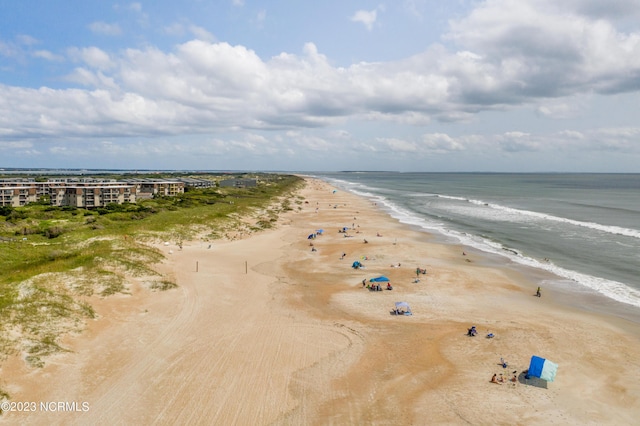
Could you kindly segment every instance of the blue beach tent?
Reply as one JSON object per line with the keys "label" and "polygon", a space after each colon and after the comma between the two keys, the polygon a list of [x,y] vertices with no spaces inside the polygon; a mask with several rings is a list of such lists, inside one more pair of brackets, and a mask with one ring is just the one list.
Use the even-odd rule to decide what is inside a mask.
{"label": "blue beach tent", "polygon": [[378,277],[372,278],[368,281],[373,282],[388,282],[390,281],[389,278],[388,278],[384,276],[380,276]]}
{"label": "blue beach tent", "polygon": [[550,361],[540,357],[536,356],[532,356],[530,363],[529,369],[527,375],[540,378],[549,382],[553,382],[555,378],[558,366],[558,365]]}
{"label": "blue beach tent", "polygon": [[352,268],[356,269],[361,268],[364,266],[358,261],[354,261],[352,265]]}

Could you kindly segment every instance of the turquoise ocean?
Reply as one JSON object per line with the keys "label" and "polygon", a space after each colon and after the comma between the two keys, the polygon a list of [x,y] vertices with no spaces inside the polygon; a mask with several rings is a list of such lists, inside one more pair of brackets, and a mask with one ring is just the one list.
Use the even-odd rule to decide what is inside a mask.
{"label": "turquoise ocean", "polygon": [[336,187],[370,199],[396,219],[437,236],[444,242],[463,245],[500,258],[516,268],[539,271],[544,279],[540,284],[545,288],[553,287],[567,294],[588,295],[590,303],[620,307],[637,313],[640,308],[640,174],[539,174],[340,172],[336,173],[320,173],[313,176],[331,183]]}

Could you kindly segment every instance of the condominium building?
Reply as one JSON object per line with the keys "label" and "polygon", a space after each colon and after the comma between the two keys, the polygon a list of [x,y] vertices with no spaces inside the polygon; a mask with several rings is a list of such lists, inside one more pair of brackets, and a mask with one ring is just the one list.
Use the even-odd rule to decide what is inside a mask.
{"label": "condominium building", "polygon": [[58,206],[72,206],[82,208],[88,208],[103,207],[109,204],[136,203],[136,187],[131,185],[115,184],[99,185],[101,184],[93,185],[71,186],[52,188],[50,194],[51,204]]}
{"label": "condominium building", "polygon": [[103,207],[112,203],[121,204],[127,202],[136,203],[136,186],[114,181],[91,181],[81,182],[77,180],[62,181],[58,179],[54,181],[40,182],[24,180],[13,181],[5,180],[0,180],[0,206],[6,206],[19,207],[37,201],[42,197],[49,196],[51,205],[58,206],[70,206],[86,208]]}
{"label": "condominium building", "polygon": [[26,186],[21,184],[14,186],[5,186],[0,181],[0,206],[11,206],[15,207],[19,206],[23,206],[27,204],[38,200],[37,189],[31,186]]}
{"label": "condominium building", "polygon": [[212,181],[197,180],[193,179],[188,182],[178,180],[144,179],[133,179],[125,181],[118,181],[111,179],[79,178],[53,178],[43,182],[37,182],[31,178],[23,179],[0,179],[0,206],[7,206],[18,207],[37,201],[43,197],[49,196],[51,205],[58,206],[72,206],[82,208],[92,208],[103,207],[109,204],[135,203],[137,199],[148,199],[157,196],[174,196],[184,193],[185,185],[193,184],[202,187],[212,185]]}

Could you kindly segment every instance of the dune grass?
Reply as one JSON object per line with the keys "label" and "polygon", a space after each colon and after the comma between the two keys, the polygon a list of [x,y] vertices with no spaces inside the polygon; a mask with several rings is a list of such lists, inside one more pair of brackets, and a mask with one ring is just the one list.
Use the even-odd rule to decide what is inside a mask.
{"label": "dune grass", "polygon": [[[34,204],[19,208],[3,208],[0,213],[0,337],[0,359],[20,352],[32,366],[42,366],[46,355],[64,350],[58,342],[63,333],[80,330],[87,319],[96,317],[90,302],[92,297],[105,297],[117,293],[127,293],[130,281],[138,278],[147,283],[150,290],[166,290],[176,287],[176,282],[154,270],[154,265],[162,260],[162,254],[148,243],[154,241],[171,241],[175,243],[196,239],[212,240],[241,229],[251,232],[273,226],[281,212],[291,210],[290,199],[302,181],[299,177],[270,175],[267,181],[254,188],[218,188],[192,189],[176,197],[159,197],[132,204],[112,205],[94,210],[54,207],[42,204]],[[249,226],[244,219],[253,217]]]}

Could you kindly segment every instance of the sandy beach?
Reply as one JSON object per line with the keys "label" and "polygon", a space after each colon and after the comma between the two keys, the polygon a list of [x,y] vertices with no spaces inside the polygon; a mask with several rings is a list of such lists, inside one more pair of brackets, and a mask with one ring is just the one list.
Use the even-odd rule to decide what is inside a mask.
{"label": "sandy beach", "polygon": [[[183,242],[183,247],[158,245],[167,255],[159,269],[175,278],[179,288],[155,293],[131,282],[131,294],[91,300],[98,315],[81,334],[68,336],[62,344],[71,351],[50,356],[42,369],[29,368],[19,356],[2,363],[0,384],[16,402],[36,402],[36,411],[0,415],[0,424],[148,424],[321,425],[536,424],[543,425],[636,424],[640,409],[640,324],[631,320],[579,309],[561,294],[543,289],[542,298],[535,297],[536,281],[464,247],[437,243],[434,237],[397,222],[368,200],[334,188],[322,181],[310,179],[299,193],[304,202],[279,218],[278,227],[236,240]],[[549,384],[523,377],[533,354],[559,364],[557,379]],[[368,291],[361,282],[382,274],[389,278],[394,290]],[[398,301],[408,302],[414,315],[401,317],[390,313]],[[493,373],[511,379],[515,370],[516,382],[490,383]],[[478,337],[465,335],[471,325],[478,327]],[[325,231],[312,241],[306,237],[320,228]],[[427,269],[416,282],[416,268]],[[360,261],[365,268],[353,269],[352,262]],[[61,409],[57,402],[71,403]],[[499,365],[502,357],[509,367]]]}

